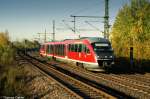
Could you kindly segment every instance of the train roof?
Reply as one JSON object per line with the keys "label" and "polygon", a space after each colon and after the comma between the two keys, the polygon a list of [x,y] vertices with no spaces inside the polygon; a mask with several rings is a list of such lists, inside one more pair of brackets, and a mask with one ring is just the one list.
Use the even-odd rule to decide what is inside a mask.
{"label": "train roof", "polygon": [[91,43],[98,42],[109,42],[109,40],[104,38],[98,37],[83,37],[79,39],[66,39],[62,41],[48,42],[47,42],[44,44],[55,43],[55,44],[58,43],[62,43],[70,41],[79,40],[87,40]]}
{"label": "train roof", "polygon": [[86,39],[90,41],[91,43],[96,42],[109,42],[109,40],[104,38],[98,37],[83,37],[79,39],[82,39],[80,40]]}

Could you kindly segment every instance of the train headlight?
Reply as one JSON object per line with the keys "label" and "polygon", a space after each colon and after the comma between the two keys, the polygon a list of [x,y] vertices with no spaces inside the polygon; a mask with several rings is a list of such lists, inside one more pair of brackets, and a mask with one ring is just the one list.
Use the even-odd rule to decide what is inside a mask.
{"label": "train headlight", "polygon": [[113,56],[108,56],[111,58],[113,58]]}
{"label": "train headlight", "polygon": [[100,58],[98,55],[97,58]]}
{"label": "train headlight", "polygon": [[107,58],[107,56],[104,57]]}

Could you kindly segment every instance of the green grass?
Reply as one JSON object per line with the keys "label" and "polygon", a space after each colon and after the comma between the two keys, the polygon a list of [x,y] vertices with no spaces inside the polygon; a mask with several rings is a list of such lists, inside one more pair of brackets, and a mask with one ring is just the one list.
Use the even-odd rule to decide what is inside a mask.
{"label": "green grass", "polygon": [[6,67],[1,67],[0,74],[1,72],[0,81],[0,96],[16,96],[20,95],[23,96],[25,92],[24,92],[22,88],[23,88],[25,83],[24,80],[25,78],[23,69],[21,69],[17,66],[4,66]]}

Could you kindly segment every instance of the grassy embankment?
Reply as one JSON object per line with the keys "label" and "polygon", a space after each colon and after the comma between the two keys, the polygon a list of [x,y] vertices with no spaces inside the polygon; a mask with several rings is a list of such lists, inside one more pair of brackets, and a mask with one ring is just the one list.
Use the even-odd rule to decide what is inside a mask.
{"label": "grassy embankment", "polygon": [[9,38],[8,33],[5,33],[1,32],[0,35],[0,96],[16,96],[20,94],[21,94],[21,90],[20,90],[23,85],[22,81],[17,79],[17,77],[21,77],[22,76],[23,78],[23,71],[20,71],[18,66],[16,66],[15,61],[15,56],[16,52],[12,45],[12,44],[9,40]]}

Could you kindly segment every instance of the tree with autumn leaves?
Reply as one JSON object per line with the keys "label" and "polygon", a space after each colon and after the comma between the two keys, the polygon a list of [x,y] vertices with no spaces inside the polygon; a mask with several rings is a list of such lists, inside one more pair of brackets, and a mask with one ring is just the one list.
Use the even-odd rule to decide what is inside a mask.
{"label": "tree with autumn leaves", "polygon": [[114,49],[115,53],[117,57],[127,57],[128,59],[130,52],[130,47],[133,47],[134,54],[133,55],[135,60],[150,60],[150,1],[148,0],[131,0],[129,4],[125,4],[119,11],[113,26],[112,29],[111,37],[112,45]]}

